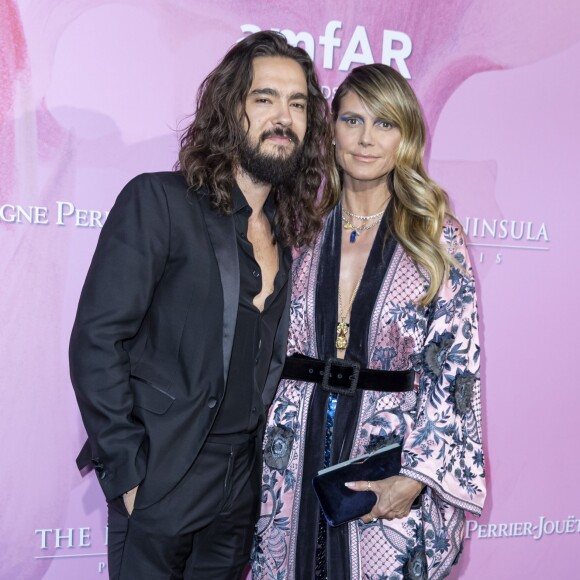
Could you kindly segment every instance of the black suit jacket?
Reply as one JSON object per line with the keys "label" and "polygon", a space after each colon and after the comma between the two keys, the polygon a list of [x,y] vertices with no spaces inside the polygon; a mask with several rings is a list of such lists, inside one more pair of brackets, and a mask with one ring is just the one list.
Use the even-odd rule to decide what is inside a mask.
{"label": "black suit jacket", "polygon": [[[76,461],[80,469],[92,463],[108,500],[140,484],[136,505],[141,508],[156,502],[173,488],[194,461],[209,432],[224,395],[234,335],[239,298],[239,265],[233,217],[220,215],[211,208],[207,190],[189,191],[181,173],[140,174],[122,190],[103,228],[80,298],[69,349],[71,378],[89,440]],[[283,367],[287,339],[290,285],[288,281],[286,310],[278,326],[270,369],[263,393],[264,405],[270,405]],[[292,256],[286,249],[281,267],[289,269]]]}

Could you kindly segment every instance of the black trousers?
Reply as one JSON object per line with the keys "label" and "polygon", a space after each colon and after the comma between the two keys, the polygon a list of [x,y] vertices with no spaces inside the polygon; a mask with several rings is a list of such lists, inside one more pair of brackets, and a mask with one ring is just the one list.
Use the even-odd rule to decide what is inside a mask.
{"label": "black trousers", "polygon": [[261,447],[255,437],[241,443],[207,442],[190,469],[177,486],[159,502],[144,509],[135,509],[129,517],[121,497],[109,503],[108,556],[109,578],[113,580],[238,580],[248,563],[259,506],[261,463]]}

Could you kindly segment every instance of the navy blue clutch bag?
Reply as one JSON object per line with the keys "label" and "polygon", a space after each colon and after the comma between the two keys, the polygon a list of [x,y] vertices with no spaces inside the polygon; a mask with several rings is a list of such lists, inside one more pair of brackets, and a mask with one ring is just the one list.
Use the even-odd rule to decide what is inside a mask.
{"label": "navy blue clutch bag", "polygon": [[344,486],[345,482],[358,481],[373,481],[387,478],[398,474],[401,468],[401,456],[402,450],[400,444],[393,444],[381,448],[374,452],[338,464],[322,470],[313,479],[313,486],[324,514],[329,524],[334,527],[341,525],[369,513],[377,501],[377,495],[371,491],[354,491]]}

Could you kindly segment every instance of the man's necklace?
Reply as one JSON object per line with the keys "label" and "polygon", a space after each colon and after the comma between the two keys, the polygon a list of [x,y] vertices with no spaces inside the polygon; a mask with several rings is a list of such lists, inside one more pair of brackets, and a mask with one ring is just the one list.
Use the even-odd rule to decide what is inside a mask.
{"label": "man's necklace", "polygon": [[347,317],[351,309],[362,280],[362,273],[355,287],[346,310],[345,312],[343,311],[340,284],[338,290],[339,322],[337,323],[336,346],[337,350],[344,350],[348,347],[349,329],[349,323],[346,322]]}

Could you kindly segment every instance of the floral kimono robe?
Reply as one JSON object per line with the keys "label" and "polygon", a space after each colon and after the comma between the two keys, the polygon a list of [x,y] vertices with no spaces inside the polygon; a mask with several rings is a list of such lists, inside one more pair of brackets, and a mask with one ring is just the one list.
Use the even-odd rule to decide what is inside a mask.
{"label": "floral kimono robe", "polygon": [[[462,230],[457,223],[449,219],[443,228],[442,242],[463,268],[453,268],[429,307],[422,307],[418,301],[427,288],[426,275],[389,233],[390,216],[386,211],[371,251],[351,313],[349,344],[344,358],[377,370],[415,370],[415,390],[401,393],[357,389],[355,396],[338,395],[334,397],[332,433],[328,433],[329,394],[313,383],[282,379],[269,413],[264,445],[261,516],[258,522],[252,558],[252,578],[313,580],[321,515],[311,482],[319,469],[397,441],[403,448],[401,474],[425,483],[420,505],[405,518],[364,524],[359,520],[335,528],[327,527],[325,553],[328,578],[332,580],[357,579],[445,578],[461,552],[466,511],[479,516],[485,496],[484,461],[482,448],[478,329],[474,283]],[[314,246],[294,261],[288,355],[299,353],[319,359],[335,358],[338,280],[340,266],[341,210],[340,204],[326,220],[324,229]]]}

